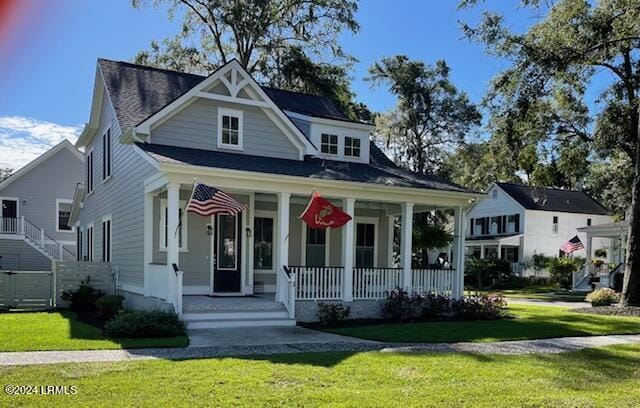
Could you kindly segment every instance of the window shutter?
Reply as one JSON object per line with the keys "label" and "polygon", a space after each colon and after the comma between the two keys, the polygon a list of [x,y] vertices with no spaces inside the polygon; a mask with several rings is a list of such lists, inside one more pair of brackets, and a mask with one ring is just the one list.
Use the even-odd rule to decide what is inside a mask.
{"label": "window shutter", "polygon": [[502,216],[499,216],[498,219],[498,234],[501,234],[503,231],[503,220]]}
{"label": "window shutter", "polygon": [[515,214],[515,232],[518,233],[520,232],[520,214]]}
{"label": "window shutter", "polygon": [[470,235],[473,236],[474,234],[474,218],[471,218],[470,221]]}
{"label": "window shutter", "polygon": [[508,216],[504,215],[502,217],[502,232],[505,233],[507,232],[507,217]]}
{"label": "window shutter", "polygon": [[490,234],[491,222],[491,221],[490,217],[486,217],[485,220],[485,234]]}

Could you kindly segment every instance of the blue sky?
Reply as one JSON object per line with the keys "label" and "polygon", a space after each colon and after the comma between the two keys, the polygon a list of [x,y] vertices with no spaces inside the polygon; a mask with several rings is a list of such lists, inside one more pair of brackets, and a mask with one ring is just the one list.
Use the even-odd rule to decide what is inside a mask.
{"label": "blue sky", "polygon": [[[160,39],[177,33],[179,21],[168,21],[166,10],[150,7],[140,10],[132,9],[129,0],[56,0],[50,8],[34,7],[20,23],[8,53],[1,54],[3,60],[0,77],[0,166],[19,167],[63,138],[73,139],[88,117],[97,57],[125,60],[132,58],[138,50],[146,48],[152,39]],[[480,100],[490,79],[501,67],[500,62],[484,55],[482,46],[463,39],[458,24],[459,20],[475,21],[481,9],[461,12],[456,10],[457,0],[419,1],[399,0],[392,2],[381,0],[362,0],[357,17],[362,29],[358,34],[344,34],[342,40],[345,50],[359,60],[353,72],[353,87],[359,99],[377,111],[388,110],[396,101],[385,89],[373,89],[363,80],[370,65],[381,57],[401,54],[430,63],[444,58],[451,67],[453,81],[475,101]],[[516,28],[525,26],[530,20],[514,8],[507,10]],[[492,7],[500,6],[503,10],[506,3],[495,0],[487,3]],[[41,3],[37,0],[16,0],[21,2]]]}

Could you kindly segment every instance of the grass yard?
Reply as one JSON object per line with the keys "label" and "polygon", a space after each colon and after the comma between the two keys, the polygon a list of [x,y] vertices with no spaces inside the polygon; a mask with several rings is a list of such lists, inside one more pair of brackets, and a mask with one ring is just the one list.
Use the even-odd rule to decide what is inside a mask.
{"label": "grass yard", "polygon": [[73,312],[52,312],[0,313],[0,351],[68,350],[112,349],[127,348],[158,347],[185,347],[188,343],[188,337],[129,339],[114,339],[106,338],[97,327],[76,320]]}
{"label": "grass yard", "polygon": [[568,308],[551,306],[536,306],[513,304],[508,307],[510,312],[516,318],[491,321],[464,321],[408,323],[360,326],[330,329],[335,333],[367,339],[394,342],[415,342],[428,343],[469,341],[480,342],[548,338],[552,337],[640,333],[640,318],[596,315],[570,312]]}
{"label": "grass yard", "polygon": [[480,294],[501,293],[506,299],[532,299],[548,301],[575,302],[584,302],[587,294],[586,292],[573,292],[562,290],[556,285],[546,285],[542,286],[531,286],[526,288],[497,290],[483,291],[467,290],[466,294],[471,295]]}
{"label": "grass yard", "polygon": [[175,406],[342,406],[362,407],[377,406],[462,406],[485,407],[536,406],[571,407],[581,406],[640,407],[640,345],[613,347],[550,355],[505,356],[461,354],[435,354],[331,353],[299,354],[264,357],[205,359],[199,360],[69,364],[48,366],[0,367],[0,377],[5,385],[44,384],[77,386],[77,395],[35,395],[17,396],[0,393],[0,406],[138,406],[142,407]]}

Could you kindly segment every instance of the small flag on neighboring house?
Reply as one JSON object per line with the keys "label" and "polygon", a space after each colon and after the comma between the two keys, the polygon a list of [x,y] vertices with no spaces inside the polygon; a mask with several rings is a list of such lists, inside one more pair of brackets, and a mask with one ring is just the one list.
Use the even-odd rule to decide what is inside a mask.
{"label": "small flag on neighboring house", "polygon": [[318,193],[314,192],[308,205],[300,216],[300,217],[309,227],[318,229],[331,228],[338,228],[344,225],[353,218],[324,198]]}
{"label": "small flag on neighboring house", "polygon": [[561,248],[562,251],[568,254],[570,254],[578,250],[583,249],[584,249],[584,246],[577,235],[571,239],[564,244]]}
{"label": "small flag on neighboring house", "polygon": [[199,183],[195,183],[192,194],[185,210],[204,216],[208,216],[216,214],[235,215],[246,210],[246,206],[240,203],[224,192],[214,187]]}

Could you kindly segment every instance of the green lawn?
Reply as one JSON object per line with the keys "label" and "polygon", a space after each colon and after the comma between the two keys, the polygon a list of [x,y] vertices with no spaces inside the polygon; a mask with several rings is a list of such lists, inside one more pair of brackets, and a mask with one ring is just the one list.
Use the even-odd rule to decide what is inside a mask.
{"label": "green lawn", "polygon": [[1,383],[14,385],[41,384],[77,386],[77,394],[57,396],[38,395],[14,396],[0,393],[0,406],[138,406],[142,407],[175,406],[334,406],[366,407],[371,406],[435,406],[504,407],[520,406],[587,407],[640,407],[640,346],[619,346],[552,355],[504,356],[464,354],[390,354],[373,352],[365,353],[320,353],[248,358],[229,358],[176,361],[159,361],[71,364],[47,366],[13,367],[0,367]]}
{"label": "green lawn", "polygon": [[0,351],[67,350],[111,349],[151,347],[185,347],[188,343],[187,337],[163,338],[131,339],[111,339],[104,336],[99,329],[94,326],[77,321],[72,312],[39,312],[17,313],[0,313]]}
{"label": "green lawn", "polygon": [[525,288],[515,289],[493,290],[486,291],[466,290],[467,295],[482,294],[501,293],[505,298],[520,299],[532,299],[550,301],[575,302],[584,302],[587,293],[583,292],[572,292],[560,289],[557,285],[546,285],[542,286],[533,286]]}
{"label": "green lawn", "polygon": [[568,308],[551,306],[535,306],[514,304],[509,306],[509,311],[516,318],[491,321],[462,321],[410,323],[361,326],[332,329],[330,331],[340,334],[368,339],[392,342],[417,342],[428,343],[470,341],[481,342],[573,336],[640,333],[640,318],[603,316],[570,312]]}

